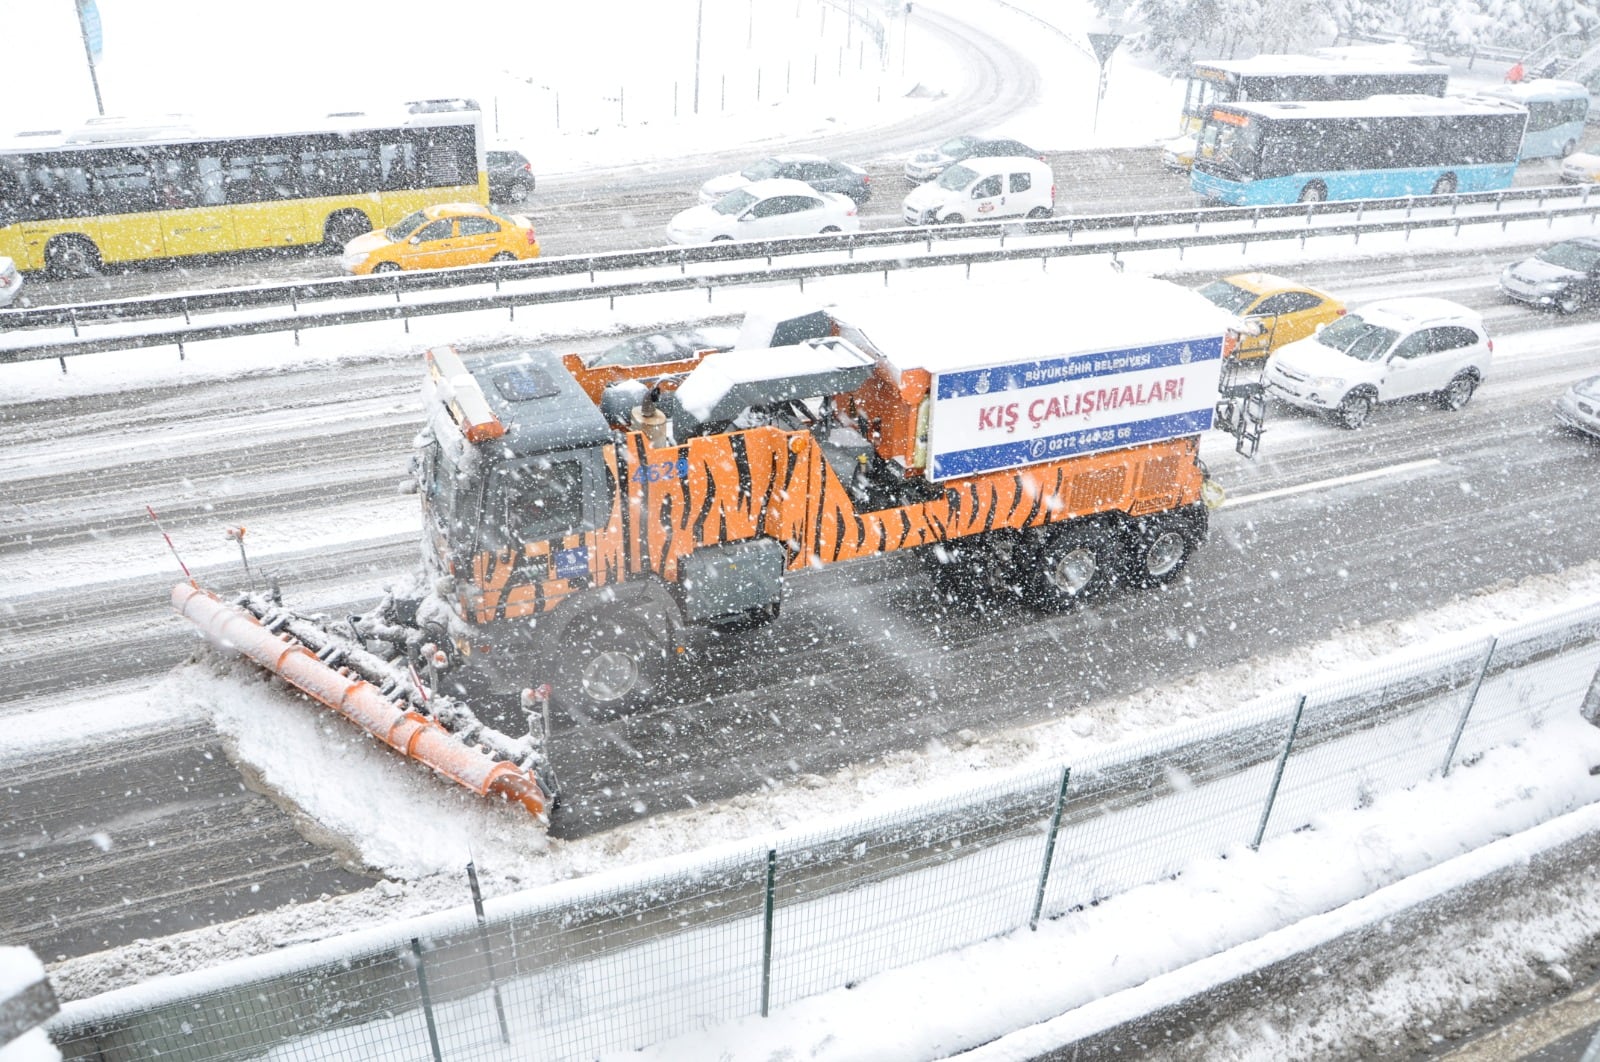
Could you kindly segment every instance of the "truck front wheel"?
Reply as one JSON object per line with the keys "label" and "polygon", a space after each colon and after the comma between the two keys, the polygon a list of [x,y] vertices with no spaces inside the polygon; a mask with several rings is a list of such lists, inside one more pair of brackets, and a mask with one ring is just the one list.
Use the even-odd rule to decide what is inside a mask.
{"label": "truck front wheel", "polygon": [[588,719],[611,719],[643,706],[654,696],[665,671],[666,653],[663,643],[651,634],[642,623],[629,617],[600,616],[569,629],[563,640],[562,658],[558,668],[558,695],[566,705]]}
{"label": "truck front wheel", "polygon": [[1070,524],[1050,530],[1040,547],[1031,582],[1031,599],[1038,607],[1051,611],[1065,611],[1089,598],[1106,592],[1113,586],[1120,559],[1120,550],[1116,535],[1108,529],[1094,524]]}

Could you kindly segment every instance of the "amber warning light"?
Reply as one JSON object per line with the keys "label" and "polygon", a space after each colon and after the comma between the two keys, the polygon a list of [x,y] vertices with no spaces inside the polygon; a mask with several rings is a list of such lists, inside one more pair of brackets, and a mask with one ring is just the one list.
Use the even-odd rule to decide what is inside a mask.
{"label": "amber warning light", "polygon": [[466,368],[459,355],[452,346],[429,349],[426,356],[430,372],[436,389],[468,441],[475,444],[501,437],[505,434],[505,428],[492,411],[477,381]]}

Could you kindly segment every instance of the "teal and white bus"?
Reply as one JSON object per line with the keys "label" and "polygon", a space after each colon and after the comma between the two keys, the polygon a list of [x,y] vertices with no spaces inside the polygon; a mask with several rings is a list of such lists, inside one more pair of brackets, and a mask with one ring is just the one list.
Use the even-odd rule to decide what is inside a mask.
{"label": "teal and white bus", "polygon": [[1232,205],[1259,205],[1499,190],[1511,185],[1529,112],[1513,102],[1481,97],[1438,98],[1418,95],[1383,95],[1362,100],[1218,105],[1202,125],[1190,185],[1204,199]]}
{"label": "teal and white bus", "polygon": [[1196,133],[1213,106],[1239,102],[1264,102],[1357,99],[1383,94],[1419,94],[1442,97],[1447,89],[1449,67],[1390,49],[1353,48],[1328,48],[1312,54],[1261,54],[1245,59],[1195,60],[1186,83],[1181,132]]}
{"label": "teal and white bus", "polygon": [[1483,89],[1479,94],[1512,101],[1528,109],[1529,117],[1520,152],[1520,159],[1564,157],[1574,151],[1583,138],[1590,105],[1589,89],[1580,82],[1554,79],[1537,79]]}

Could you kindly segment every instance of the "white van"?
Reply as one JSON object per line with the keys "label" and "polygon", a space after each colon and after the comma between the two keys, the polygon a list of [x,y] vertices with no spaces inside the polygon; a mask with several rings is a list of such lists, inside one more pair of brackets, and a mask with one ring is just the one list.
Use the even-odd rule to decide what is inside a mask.
{"label": "white van", "polygon": [[1008,217],[1045,218],[1053,213],[1055,193],[1051,168],[1039,159],[1016,156],[968,158],[949,166],[937,180],[920,186],[906,196],[903,207],[903,220],[912,225],[982,221]]}

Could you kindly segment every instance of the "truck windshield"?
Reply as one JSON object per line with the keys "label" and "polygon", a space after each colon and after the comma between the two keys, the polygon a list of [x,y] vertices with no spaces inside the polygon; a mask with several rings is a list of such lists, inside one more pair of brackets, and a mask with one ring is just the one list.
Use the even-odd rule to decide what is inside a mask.
{"label": "truck windshield", "polygon": [[496,538],[511,544],[543,541],[564,536],[582,529],[585,525],[581,465],[576,459],[541,458],[525,464],[500,467],[495,474],[496,503],[491,511],[501,520],[501,526],[493,529]]}

